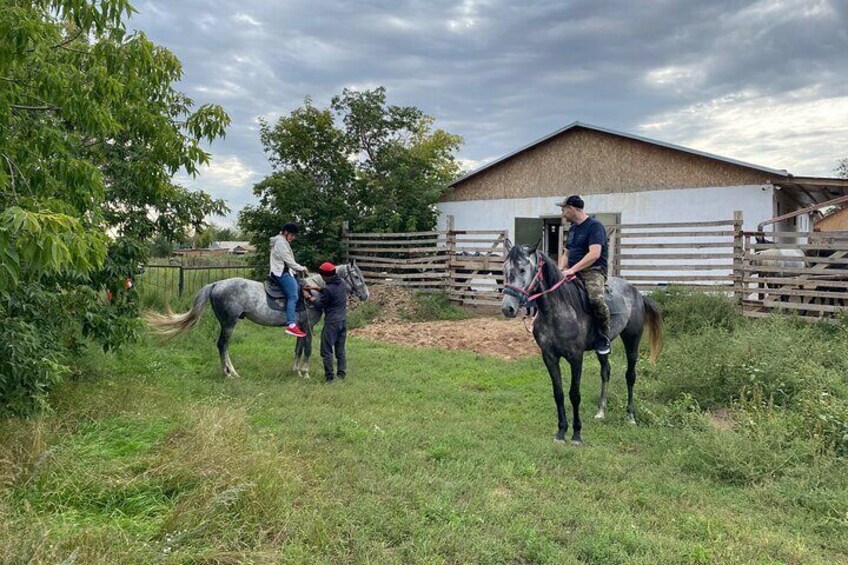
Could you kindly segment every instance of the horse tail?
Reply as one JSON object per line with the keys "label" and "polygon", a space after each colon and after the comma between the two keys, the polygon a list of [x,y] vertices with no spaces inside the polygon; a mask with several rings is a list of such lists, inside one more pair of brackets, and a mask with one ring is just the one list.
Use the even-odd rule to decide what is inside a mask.
{"label": "horse tail", "polygon": [[649,337],[650,357],[652,362],[656,362],[661,354],[664,342],[664,338],[662,312],[660,305],[653,299],[647,296],[643,296],[643,301],[645,308],[649,332]]}
{"label": "horse tail", "polygon": [[189,311],[181,314],[175,314],[167,307],[165,313],[161,314],[151,311],[146,312],[143,317],[148,324],[153,328],[154,332],[166,339],[170,339],[191,329],[197,324],[204,311],[214,284],[215,283],[211,283],[200,289],[193,299],[193,305]]}

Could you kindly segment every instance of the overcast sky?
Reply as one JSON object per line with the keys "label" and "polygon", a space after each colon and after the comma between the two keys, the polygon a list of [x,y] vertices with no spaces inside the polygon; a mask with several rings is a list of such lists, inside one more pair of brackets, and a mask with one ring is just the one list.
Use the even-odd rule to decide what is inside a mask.
{"label": "overcast sky", "polygon": [[243,205],[255,202],[251,186],[271,171],[258,138],[257,117],[273,119],[301,106],[306,95],[322,108],[345,87],[362,89],[385,85],[390,104],[417,106],[436,119],[436,126],[465,138],[459,156],[471,170],[577,120],[803,175],[831,176],[838,160],[848,156],[848,0],[667,0],[507,1],[381,0],[357,1],[293,0],[136,0],[129,28],[143,30],[153,41],[172,50],[183,62],[185,76],[179,87],[198,103],[220,103],[234,120],[225,140],[212,144],[213,164],[197,179],[185,183],[226,199],[234,212],[215,223],[232,224]]}

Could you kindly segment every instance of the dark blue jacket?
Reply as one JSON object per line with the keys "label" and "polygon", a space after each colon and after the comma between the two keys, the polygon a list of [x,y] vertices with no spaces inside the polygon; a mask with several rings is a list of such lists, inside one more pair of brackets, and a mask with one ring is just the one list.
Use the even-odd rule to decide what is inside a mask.
{"label": "dark blue jacket", "polygon": [[312,304],[324,311],[325,325],[335,323],[346,321],[346,315],[347,295],[346,288],[340,277],[334,276],[326,282],[326,287],[321,290],[321,295]]}

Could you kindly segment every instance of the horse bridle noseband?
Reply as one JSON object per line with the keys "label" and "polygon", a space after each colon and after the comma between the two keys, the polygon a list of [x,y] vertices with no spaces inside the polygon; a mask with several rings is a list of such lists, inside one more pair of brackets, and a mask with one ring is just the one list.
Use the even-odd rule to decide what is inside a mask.
{"label": "horse bridle noseband", "polygon": [[537,264],[536,272],[528,285],[524,288],[509,284],[504,284],[503,293],[514,297],[519,300],[519,306],[523,306],[546,294],[550,293],[560,287],[564,282],[574,280],[575,276],[569,277],[564,277],[549,288],[540,292],[533,293],[541,283],[544,263],[538,250],[534,254]]}
{"label": "horse bridle noseband", "polygon": [[349,267],[346,271],[344,278],[350,286],[352,293],[357,292],[357,286],[353,279],[352,274],[352,267]]}
{"label": "horse bridle noseband", "polygon": [[511,296],[519,300],[521,306],[532,301],[536,296],[531,296],[541,282],[544,263],[539,255],[538,250],[534,254],[537,261],[537,266],[535,274],[528,285],[524,288],[519,287],[511,284],[505,284],[503,288],[503,293]]}

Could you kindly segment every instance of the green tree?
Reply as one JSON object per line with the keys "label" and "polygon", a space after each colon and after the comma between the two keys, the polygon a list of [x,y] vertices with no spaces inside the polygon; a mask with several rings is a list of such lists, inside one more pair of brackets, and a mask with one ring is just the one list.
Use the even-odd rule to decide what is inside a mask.
{"label": "green tree", "polygon": [[222,135],[230,120],[220,107],[208,104],[193,110],[194,102],[171,86],[182,76],[181,64],[173,54],[149,41],[142,33],[128,34],[122,20],[134,11],[126,0],[0,0],[0,247],[0,414],[26,412],[68,370],[74,354],[92,337],[108,349],[132,339],[138,328],[134,291],[124,283],[147,256],[147,241],[157,234],[173,240],[189,228],[202,226],[205,215],[224,212],[224,203],[199,192],[190,192],[170,180],[179,169],[193,174],[210,158],[200,145]]}
{"label": "green tree", "polygon": [[848,158],[844,158],[838,162],[835,172],[838,177],[844,178],[848,178]]}
{"label": "green tree", "polygon": [[348,220],[352,230],[380,232],[432,230],[437,222],[436,202],[459,171],[454,155],[461,143],[461,137],[433,128],[434,120],[417,108],[388,105],[384,87],[373,90],[359,92],[346,89],[333,99],[329,108],[316,108],[308,97],[303,106],[280,118],[274,126],[262,122],[261,139],[274,171],[253,188],[260,204],[244,208],[239,217],[240,228],[253,234],[253,242],[259,251],[267,253],[270,239],[286,221],[297,221],[304,231],[296,246],[297,259],[311,266],[327,258],[338,259],[341,252],[339,240],[343,222]]}

